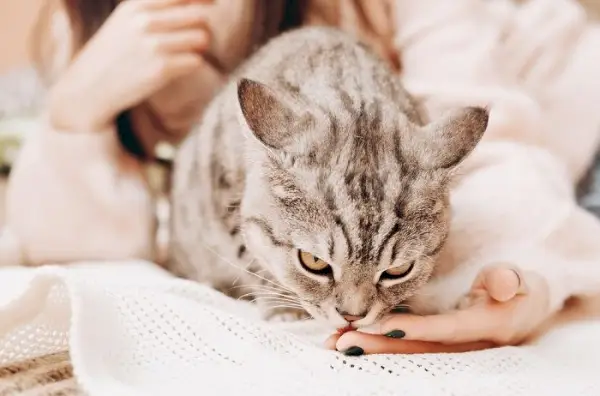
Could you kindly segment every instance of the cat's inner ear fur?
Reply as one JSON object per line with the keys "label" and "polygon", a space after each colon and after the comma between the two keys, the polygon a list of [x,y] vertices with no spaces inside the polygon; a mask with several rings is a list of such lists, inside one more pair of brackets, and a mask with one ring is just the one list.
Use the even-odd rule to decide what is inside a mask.
{"label": "cat's inner ear fur", "polygon": [[487,128],[489,115],[488,110],[477,107],[467,107],[450,112],[438,119],[412,132],[410,137],[403,139],[403,152],[408,153],[414,157],[420,167],[426,169],[451,169],[460,163],[477,145]]}
{"label": "cat's inner ear fur", "polygon": [[243,116],[250,130],[258,140],[268,147],[274,149],[283,149],[291,144],[294,140],[294,134],[298,126],[306,117],[305,113],[301,111],[301,106],[291,97],[276,92],[267,86],[254,80],[242,78],[238,83],[238,99]]}

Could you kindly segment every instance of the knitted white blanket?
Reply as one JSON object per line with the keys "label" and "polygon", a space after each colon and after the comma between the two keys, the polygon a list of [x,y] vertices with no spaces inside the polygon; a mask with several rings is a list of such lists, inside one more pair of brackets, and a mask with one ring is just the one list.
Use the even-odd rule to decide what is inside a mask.
{"label": "knitted white blanket", "polygon": [[596,370],[600,363],[599,322],[578,323],[554,330],[534,345],[461,354],[375,356],[347,357],[320,347],[328,332],[311,321],[296,323],[264,323],[251,304],[229,299],[201,285],[173,278],[153,265],[145,262],[121,262],[117,263],[86,263],[65,267],[48,267],[36,269],[12,268],[0,270],[0,366],[66,350],[70,352],[76,378],[85,392],[92,396],[145,395],[413,395],[600,395],[600,383]]}

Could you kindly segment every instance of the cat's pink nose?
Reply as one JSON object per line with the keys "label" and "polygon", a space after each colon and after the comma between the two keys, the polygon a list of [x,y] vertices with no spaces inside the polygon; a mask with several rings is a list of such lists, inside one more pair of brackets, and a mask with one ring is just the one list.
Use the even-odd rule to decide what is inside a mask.
{"label": "cat's pink nose", "polygon": [[366,316],[366,312],[363,314],[360,313],[357,315],[350,314],[349,312],[337,309],[337,311],[346,321],[350,322],[350,323],[361,319],[365,317]]}
{"label": "cat's pink nose", "polygon": [[343,318],[349,322],[353,322],[361,319],[365,317],[364,316],[348,315],[342,315]]}

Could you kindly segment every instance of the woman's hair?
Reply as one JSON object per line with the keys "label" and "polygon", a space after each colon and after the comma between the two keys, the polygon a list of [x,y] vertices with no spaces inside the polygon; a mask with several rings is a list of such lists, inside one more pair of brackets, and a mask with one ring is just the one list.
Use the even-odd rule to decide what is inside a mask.
{"label": "woman's hair", "polygon": [[65,8],[68,15],[71,26],[74,36],[74,47],[79,48],[87,42],[98,30],[114,10],[120,2],[120,0],[64,0]]}
{"label": "woman's hair", "polygon": [[55,42],[56,38],[53,33],[55,21],[54,17],[56,12],[66,13],[70,37],[70,43],[71,56],[78,52],[85,44],[98,30],[122,0],[46,0],[43,4],[32,37],[32,55],[41,75],[50,83],[51,78],[48,74],[53,67],[49,66],[56,60],[53,59],[59,46],[65,45],[65,42]]}

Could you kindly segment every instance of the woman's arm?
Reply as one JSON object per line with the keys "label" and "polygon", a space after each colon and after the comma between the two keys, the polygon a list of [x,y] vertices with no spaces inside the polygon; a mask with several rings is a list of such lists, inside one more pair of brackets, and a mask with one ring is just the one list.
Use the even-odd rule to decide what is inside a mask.
{"label": "woman's arm", "polygon": [[537,136],[531,136],[531,131],[519,128],[519,135],[511,134],[515,141],[532,142],[551,151],[566,164],[573,184],[579,180],[591,164],[600,142],[600,116],[595,105],[600,99],[600,59],[595,55],[600,42],[600,28],[597,23],[587,21],[584,8],[576,0],[532,0],[518,5],[513,2],[493,2],[482,0],[459,0],[449,3],[442,0],[427,0],[416,2],[397,0],[395,13],[398,27],[395,41],[403,56],[403,78],[407,86],[423,87],[423,82],[432,87],[442,87],[442,96],[445,87],[456,87],[459,94],[465,88],[471,92],[479,88],[484,91],[491,87],[499,87],[509,90],[520,90],[537,102],[543,116],[539,121],[543,124]]}
{"label": "woman's arm", "polygon": [[6,227],[9,235],[1,238],[15,237],[10,246],[13,250],[18,247],[22,264],[33,265],[91,259],[151,258],[153,247],[153,207],[150,193],[145,181],[141,163],[128,156],[122,149],[112,128],[92,131],[65,131],[54,128],[47,120],[43,120],[38,131],[26,141],[11,172],[6,199],[7,208]]}

